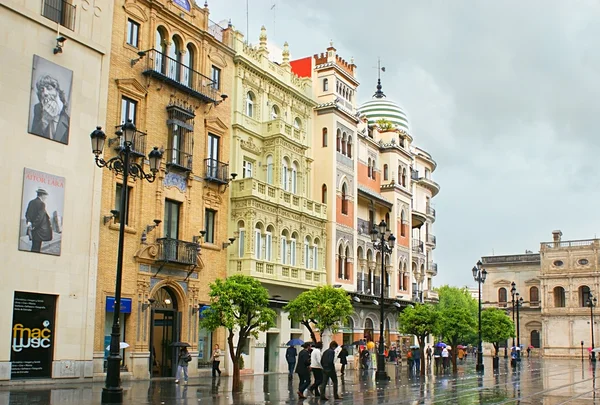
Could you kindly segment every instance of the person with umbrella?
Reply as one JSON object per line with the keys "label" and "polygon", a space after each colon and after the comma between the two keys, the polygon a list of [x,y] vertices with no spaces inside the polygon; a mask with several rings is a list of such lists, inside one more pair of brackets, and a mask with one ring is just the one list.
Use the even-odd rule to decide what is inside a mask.
{"label": "person with umbrella", "polygon": [[288,343],[288,347],[285,354],[286,360],[288,364],[288,369],[289,373],[288,378],[291,379],[293,378],[293,375],[296,364],[296,360],[297,352],[296,348],[292,345],[289,344],[294,342],[291,341],[289,342]]}
{"label": "person with umbrella", "polygon": [[187,385],[188,381],[188,364],[192,359],[190,354],[188,351],[186,346],[182,346],[180,349],[177,362],[177,369],[175,383],[179,383],[179,381],[182,371],[184,376],[184,384]]}

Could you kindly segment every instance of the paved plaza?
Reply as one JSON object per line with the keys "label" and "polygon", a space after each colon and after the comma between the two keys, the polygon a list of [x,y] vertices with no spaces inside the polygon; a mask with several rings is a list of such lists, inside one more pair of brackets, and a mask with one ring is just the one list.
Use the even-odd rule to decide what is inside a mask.
{"label": "paved plaza", "polygon": [[[500,358],[500,370],[496,373],[492,372],[491,359],[487,358],[485,375],[479,376],[475,373],[473,359],[460,365],[458,373],[436,376],[429,374],[423,377],[409,375],[406,366],[397,368],[388,364],[391,380],[387,383],[375,383],[373,371],[367,373],[350,370],[343,380],[341,387],[344,399],[335,404],[526,404],[530,405],[543,404],[600,404],[600,397],[596,399],[596,372],[588,361],[560,360],[524,359],[516,370],[510,368],[505,359]],[[243,393],[232,395],[230,391],[231,381],[230,377],[192,379],[187,386],[177,385],[171,380],[157,380],[124,383],[125,404],[180,404],[184,405],[275,404],[316,404],[321,402],[311,397],[300,402],[296,395],[298,381],[296,375],[293,381],[288,380],[287,375],[243,376]],[[44,386],[0,387],[0,404],[17,405],[71,405],[100,404],[102,384],[76,383]]]}

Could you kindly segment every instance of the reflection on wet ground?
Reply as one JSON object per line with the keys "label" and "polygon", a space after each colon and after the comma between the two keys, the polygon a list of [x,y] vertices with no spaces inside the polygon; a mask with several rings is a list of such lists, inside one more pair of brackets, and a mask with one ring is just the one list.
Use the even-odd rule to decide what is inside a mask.
{"label": "reflection on wet ground", "polygon": [[[368,372],[349,371],[340,383],[344,398],[335,404],[424,404],[456,404],[460,405],[481,404],[521,404],[525,405],[568,404],[600,404],[600,397],[596,399],[596,370],[588,361],[562,360],[545,360],[534,358],[524,358],[519,367],[513,369],[501,358],[498,372],[492,372],[491,359],[486,359],[486,370],[484,375],[475,374],[473,360],[460,364],[457,374],[433,375],[430,371],[424,378],[409,374],[407,368],[388,365],[390,382],[376,384],[374,371]],[[218,405],[241,404],[316,404],[322,402],[311,397],[303,401],[297,399],[297,377],[290,381],[284,373],[243,377],[243,393],[231,394],[231,379],[227,377],[191,379],[188,385],[177,385],[171,380],[156,380],[124,383],[125,395],[124,404],[183,404]],[[100,404],[102,384],[74,383],[48,386],[6,387],[0,389],[0,404],[15,405],[61,405]]]}

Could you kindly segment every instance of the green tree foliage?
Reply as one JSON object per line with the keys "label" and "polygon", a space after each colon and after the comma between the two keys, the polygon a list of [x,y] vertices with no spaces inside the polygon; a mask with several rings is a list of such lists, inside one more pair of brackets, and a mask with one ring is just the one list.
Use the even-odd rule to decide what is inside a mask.
{"label": "green tree foliage", "polygon": [[439,297],[439,303],[437,308],[440,316],[439,331],[444,341],[452,347],[451,356],[453,368],[453,372],[457,372],[457,346],[465,342],[476,329],[477,319],[475,315],[477,312],[477,301],[470,294],[466,288],[451,287],[446,285],[438,289]]}
{"label": "green tree foliage", "polygon": [[510,318],[503,310],[496,308],[489,308],[482,311],[482,340],[493,344],[494,350],[494,357],[498,357],[499,344],[516,335],[515,334],[514,324]]}
{"label": "green tree foliage", "polygon": [[[265,331],[275,325],[275,312],[269,308],[269,295],[267,290],[253,277],[242,275],[235,275],[224,280],[218,279],[210,285],[210,295],[211,304],[209,308],[203,312],[203,317],[200,323],[201,327],[213,331],[220,327],[226,328],[228,332],[227,340],[230,357],[233,361],[233,391],[241,390],[240,375],[240,359],[243,343],[250,336],[257,338],[259,331]],[[236,331],[238,335],[237,345],[233,343]]]}
{"label": "green tree foliage", "polygon": [[423,376],[426,370],[424,351],[425,340],[430,334],[434,333],[438,329],[439,315],[435,307],[430,304],[416,304],[414,307],[410,306],[404,309],[398,316],[399,326],[399,331],[402,333],[416,335],[419,345],[421,364],[420,371]]}
{"label": "green tree foliage", "polygon": [[312,342],[317,342],[316,336],[314,330],[317,329],[322,332],[329,330],[333,333],[337,332],[339,326],[354,312],[349,295],[346,291],[340,288],[334,288],[331,286],[320,286],[302,293],[284,307],[284,310],[289,313],[289,319],[296,322],[299,322],[307,328],[311,336]]}

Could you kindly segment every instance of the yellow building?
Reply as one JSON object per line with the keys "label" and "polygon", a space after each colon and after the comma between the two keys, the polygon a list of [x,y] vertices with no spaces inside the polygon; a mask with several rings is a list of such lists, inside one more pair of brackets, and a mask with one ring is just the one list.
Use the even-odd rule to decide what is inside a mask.
{"label": "yellow building", "polygon": [[122,340],[130,345],[123,352],[123,378],[140,378],[174,376],[176,367],[172,342],[183,341],[191,345],[190,375],[196,375],[209,366],[210,349],[213,343],[224,344],[224,334],[199,330],[199,318],[202,306],[209,303],[209,284],[217,278],[226,278],[226,250],[230,243],[227,231],[230,133],[231,105],[225,96],[232,93],[233,59],[231,28],[218,26],[210,21],[208,8],[199,8],[192,0],[126,1],[114,11],[106,132],[109,137],[104,150],[105,159],[115,156],[121,148],[113,129],[130,119],[140,132],[133,145],[137,163],[144,164],[144,157],[154,145],[164,151],[161,168],[155,182],[131,181],[127,184],[129,215],[113,217],[110,211],[119,209],[119,198],[124,189],[122,177],[104,169],[101,207],[94,357],[94,375],[101,379],[105,369],[114,300],[116,257],[119,227],[126,224],[121,313]]}
{"label": "yellow building", "polygon": [[[105,2],[102,10],[87,7],[76,7],[71,1],[3,0],[0,4],[0,21],[4,40],[0,46],[1,73],[0,124],[2,131],[3,169],[4,177],[0,245],[4,265],[0,290],[0,333],[4,337],[0,346],[0,385],[31,379],[40,384],[63,379],[92,378],[93,330],[95,316],[96,264],[101,173],[94,165],[88,135],[94,127],[105,124],[110,42],[113,2]],[[8,396],[2,395],[0,403],[8,403]]]}
{"label": "yellow building", "polygon": [[249,339],[243,350],[245,368],[257,373],[265,371],[287,372],[285,357],[286,343],[293,337],[308,339],[306,329],[299,324],[291,324],[281,307],[306,289],[326,284],[325,259],[325,243],[326,205],[312,199],[313,165],[311,146],[312,140],[312,113],[316,104],[312,99],[312,84],[310,78],[300,78],[291,71],[288,46],[284,46],[281,65],[269,60],[266,31],[263,26],[258,47],[249,46],[239,34],[235,38],[235,75],[234,79],[231,170],[239,175],[231,186],[231,209],[230,224],[236,238],[235,249],[229,252],[229,274],[244,274],[253,276],[262,282],[272,297],[271,304],[278,314],[275,328],[259,335],[258,339]]}

